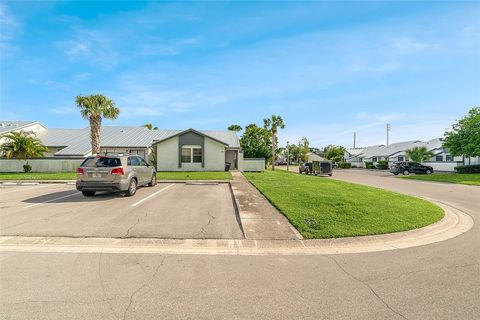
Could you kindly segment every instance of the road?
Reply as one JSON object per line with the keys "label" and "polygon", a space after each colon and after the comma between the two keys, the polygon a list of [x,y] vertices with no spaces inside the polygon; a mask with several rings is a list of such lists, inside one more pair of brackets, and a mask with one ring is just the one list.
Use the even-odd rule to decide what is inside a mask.
{"label": "road", "polygon": [[7,319],[274,319],[478,319],[480,315],[480,187],[432,183],[398,179],[367,171],[335,171],[334,178],[378,186],[443,202],[460,209],[473,217],[475,224],[470,231],[453,239],[429,245],[405,249],[372,253],[306,256],[245,256],[193,255],[54,253],[5,252],[1,254],[1,305],[0,318]]}

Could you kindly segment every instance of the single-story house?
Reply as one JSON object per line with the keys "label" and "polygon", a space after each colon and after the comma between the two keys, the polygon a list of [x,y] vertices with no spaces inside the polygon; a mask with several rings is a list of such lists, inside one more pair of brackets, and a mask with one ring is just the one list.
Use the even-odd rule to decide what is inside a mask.
{"label": "single-story house", "polygon": [[318,161],[325,161],[325,159],[317,154],[313,152],[309,152],[307,153],[305,159],[306,157],[307,162]]}
{"label": "single-story house", "polygon": [[[408,161],[406,151],[415,147],[426,147],[433,155],[426,163],[434,168],[434,170],[445,171],[453,171],[453,167],[463,164],[463,157],[454,157],[450,154],[448,149],[443,147],[442,141],[441,137],[427,141],[422,141],[416,140],[389,144],[388,146],[384,145],[376,145],[363,148],[356,148],[346,149],[344,156],[346,162],[352,163],[352,166],[361,167],[359,168],[366,167],[365,163],[368,162],[375,164],[379,161],[397,162],[398,161]],[[469,159],[471,164],[480,163],[480,159],[478,157]]]}
{"label": "single-story house", "polygon": [[[230,163],[230,169],[245,171],[263,171],[265,166],[265,159],[244,159],[239,140],[236,132],[227,130],[219,131],[203,131],[191,129],[183,130],[165,130],[161,129],[153,130],[143,127],[111,126],[102,126],[100,137],[100,154],[113,153],[122,153],[137,154],[143,157],[148,161],[152,162],[156,156],[157,171],[224,171],[226,163]],[[20,131],[26,128],[48,147],[48,152],[43,156],[53,159],[83,158],[91,155],[90,128],[66,129],[48,128],[38,122],[30,121],[0,121],[12,130],[1,132]],[[17,123],[17,125],[8,125],[8,123]]]}

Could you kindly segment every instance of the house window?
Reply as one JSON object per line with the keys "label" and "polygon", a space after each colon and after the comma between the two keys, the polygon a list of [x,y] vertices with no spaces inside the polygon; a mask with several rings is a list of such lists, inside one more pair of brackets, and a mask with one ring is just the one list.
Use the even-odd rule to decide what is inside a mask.
{"label": "house window", "polygon": [[398,162],[404,161],[404,156],[398,156],[397,161],[400,161]]}
{"label": "house window", "polygon": [[181,162],[184,163],[202,163],[202,148],[199,146],[183,146],[181,150]]}
{"label": "house window", "polygon": [[377,162],[377,157],[372,157],[372,162]]}
{"label": "house window", "polygon": [[453,161],[452,158],[452,156],[450,155],[446,155],[446,161]]}
{"label": "house window", "polygon": [[437,155],[436,158],[437,163],[438,162],[442,162],[443,160],[443,155]]}

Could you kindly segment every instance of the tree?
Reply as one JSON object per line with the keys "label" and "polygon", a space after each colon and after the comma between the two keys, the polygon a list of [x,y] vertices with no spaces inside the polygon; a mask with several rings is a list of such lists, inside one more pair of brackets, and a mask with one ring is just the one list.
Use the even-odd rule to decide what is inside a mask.
{"label": "tree", "polygon": [[230,125],[228,128],[228,130],[238,132],[242,130],[242,127],[240,125],[232,124],[234,125]]}
{"label": "tree", "polygon": [[153,127],[153,124],[149,123],[147,123],[143,125],[140,127],[144,127],[150,130],[158,130],[158,127]]}
{"label": "tree", "polygon": [[271,160],[272,166],[272,170],[275,170],[275,159],[276,151],[277,133],[279,128],[284,130],[285,126],[282,116],[272,115],[271,118],[265,118],[264,121],[264,128],[270,132],[271,146],[271,153],[272,155]]}
{"label": "tree", "polygon": [[341,146],[330,145],[325,148],[323,153],[325,158],[336,162],[342,162],[344,157],[345,152],[345,148]]}
{"label": "tree", "polygon": [[407,157],[411,159],[412,161],[421,162],[425,161],[429,159],[434,156],[433,155],[431,151],[430,151],[425,147],[414,147],[411,149],[406,150],[406,153]]}
{"label": "tree", "polygon": [[305,161],[306,161],[306,156],[308,152],[310,152],[309,142],[307,138],[306,137],[302,137],[300,141],[298,142],[298,146],[300,155],[299,158],[300,158]]}
{"label": "tree", "polygon": [[254,124],[249,124],[245,129],[245,131],[241,137],[240,142],[241,147],[244,153],[244,158],[264,158],[268,160],[271,154],[270,152],[271,146],[270,134],[265,128],[261,128]]}
{"label": "tree", "polygon": [[40,140],[28,133],[24,131],[18,132],[11,132],[1,136],[7,139],[7,140],[1,147],[2,152],[6,158],[14,158],[26,161],[26,163],[23,167],[25,172],[31,171],[31,167],[28,163],[28,158],[42,157],[44,153],[48,151],[48,148],[40,142]]}
{"label": "tree", "polygon": [[451,155],[456,156],[475,157],[480,156],[480,107],[474,107],[468,111],[467,115],[456,123],[452,125],[452,130],[445,132],[443,146],[449,149]]}
{"label": "tree", "polygon": [[120,109],[116,107],[114,102],[108,98],[100,94],[93,94],[95,95],[84,96],[80,95],[76,97],[76,103],[78,108],[80,108],[80,113],[84,119],[89,120],[90,126],[90,133],[92,154],[98,154],[100,151],[100,133],[102,118],[111,119],[117,119],[120,113]]}

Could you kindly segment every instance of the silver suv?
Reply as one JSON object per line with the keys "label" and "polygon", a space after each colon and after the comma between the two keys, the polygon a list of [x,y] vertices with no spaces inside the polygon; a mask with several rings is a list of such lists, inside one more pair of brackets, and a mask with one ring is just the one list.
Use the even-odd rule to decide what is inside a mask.
{"label": "silver suv", "polygon": [[147,185],[151,187],[156,185],[156,173],[155,168],[147,163],[142,157],[135,155],[106,155],[104,156],[92,156],[85,159],[77,170],[77,176],[76,187],[85,197],[94,196],[97,191],[124,191],[127,197],[134,195],[138,186]]}

